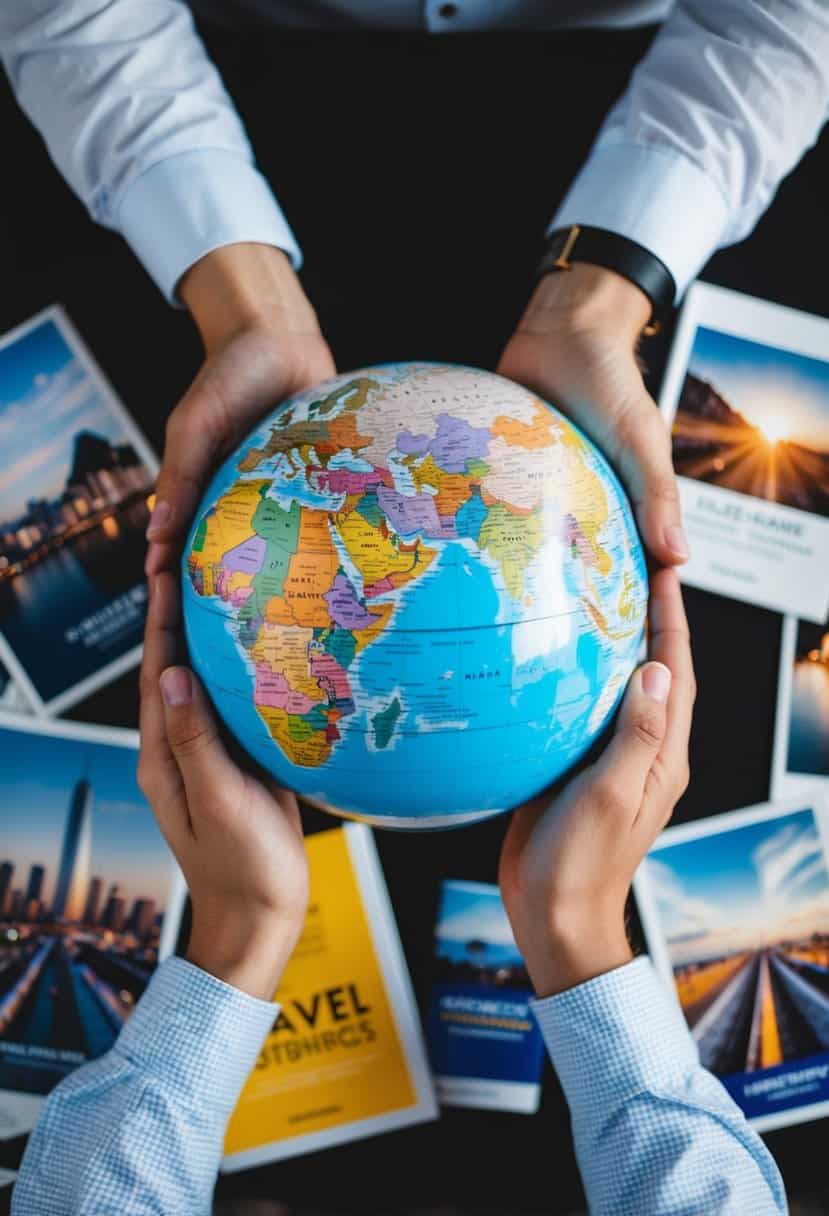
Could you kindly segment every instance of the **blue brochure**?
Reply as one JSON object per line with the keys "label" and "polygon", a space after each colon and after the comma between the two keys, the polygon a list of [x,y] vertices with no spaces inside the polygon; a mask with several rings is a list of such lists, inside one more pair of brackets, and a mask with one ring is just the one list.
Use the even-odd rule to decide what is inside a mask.
{"label": "blue brochure", "polygon": [[435,936],[436,977],[428,1019],[428,1041],[437,1094],[442,1104],[534,1113],[539,1107],[540,1077],[544,1051],[543,1042],[529,1005],[533,990],[513,937],[497,886],[452,880],[443,882]]}

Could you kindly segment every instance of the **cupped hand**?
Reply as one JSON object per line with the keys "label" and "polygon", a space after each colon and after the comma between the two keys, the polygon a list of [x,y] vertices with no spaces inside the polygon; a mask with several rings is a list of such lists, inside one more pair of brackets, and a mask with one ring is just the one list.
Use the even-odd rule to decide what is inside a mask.
{"label": "cupped hand", "polygon": [[148,576],[173,567],[200,500],[214,470],[266,413],[284,399],[334,375],[336,368],[313,311],[285,255],[279,249],[245,244],[222,247],[202,259],[184,277],[178,290],[200,329],[206,350],[206,361],[189,390],[168,417],[162,465],[157,482],[155,508],[146,534],[150,544],[146,565]]}
{"label": "cupped hand", "polygon": [[665,568],[651,582],[650,619],[650,661],[632,675],[620,712],[613,738],[597,762],[574,778],[556,799],[544,794],[516,811],[507,832],[500,859],[499,882],[505,907],[536,991],[546,997],[627,963],[632,958],[625,928],[625,904],[634,873],[669,818],[688,781],[688,745],[695,691],[688,627],[676,572]]}
{"label": "cupped hand", "polygon": [[690,551],[681,525],[680,505],[667,428],[644,384],[636,357],[637,341],[650,316],[651,304],[639,288],[613,272],[586,264],[576,264],[569,270],[542,277],[525,313],[502,355],[497,371],[536,392],[561,409],[589,434],[614,464],[629,490],[646,548],[660,565],[673,565],[687,560]]}
{"label": "cupped hand", "polygon": [[152,579],[141,676],[141,744],[138,781],[187,880],[194,914],[187,959],[227,982],[262,999],[271,999],[302,929],[308,898],[308,869],[297,802],[293,794],[237,766],[221,740],[214,713],[196,676],[185,666],[177,665],[181,645],[179,592],[174,574],[163,572]]}

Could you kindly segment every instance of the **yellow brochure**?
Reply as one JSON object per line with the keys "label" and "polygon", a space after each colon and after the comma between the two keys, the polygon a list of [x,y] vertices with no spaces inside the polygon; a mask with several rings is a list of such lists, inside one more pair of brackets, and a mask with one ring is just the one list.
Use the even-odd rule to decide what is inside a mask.
{"label": "yellow brochure", "polygon": [[310,904],[303,933],[275,997],[280,1010],[228,1126],[223,1170],[232,1171],[312,1151],[437,1117],[437,1111],[418,1015],[390,902],[370,829],[357,823],[313,835],[306,840],[311,874]]}

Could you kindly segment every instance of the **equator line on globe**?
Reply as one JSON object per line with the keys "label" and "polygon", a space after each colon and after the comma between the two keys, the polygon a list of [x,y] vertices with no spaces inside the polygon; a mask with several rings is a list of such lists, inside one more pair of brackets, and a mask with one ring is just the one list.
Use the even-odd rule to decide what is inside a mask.
{"label": "equator line on globe", "polygon": [[543,789],[577,762],[606,724],[637,661],[648,599],[646,570],[629,503],[607,460],[571,422],[528,390],[494,374],[453,365],[410,363],[379,366],[336,377],[278,407],[221,467],[204,496],[184,551],[184,619],[192,661],[225,724],[248,752],[281,782],[325,808],[392,827],[432,827],[466,823],[515,805]]}

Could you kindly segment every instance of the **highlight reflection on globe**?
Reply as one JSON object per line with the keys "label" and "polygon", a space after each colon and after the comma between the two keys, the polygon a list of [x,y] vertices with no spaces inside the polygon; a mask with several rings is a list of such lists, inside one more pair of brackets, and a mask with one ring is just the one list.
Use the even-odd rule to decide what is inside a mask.
{"label": "highlight reflection on globe", "polygon": [[626,494],[603,456],[565,417],[524,388],[494,374],[451,365],[401,362],[339,376],[282,404],[219,469],[201,504],[184,551],[184,618],[191,659],[225,724],[250,755],[278,779],[313,803],[384,826],[426,828],[471,822],[515,805],[546,787],[580,759],[611,715],[637,660],[646,609],[648,577]]}

